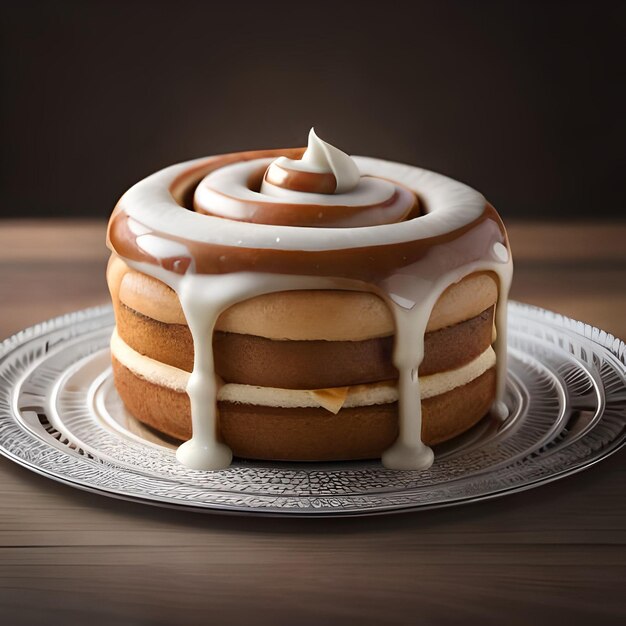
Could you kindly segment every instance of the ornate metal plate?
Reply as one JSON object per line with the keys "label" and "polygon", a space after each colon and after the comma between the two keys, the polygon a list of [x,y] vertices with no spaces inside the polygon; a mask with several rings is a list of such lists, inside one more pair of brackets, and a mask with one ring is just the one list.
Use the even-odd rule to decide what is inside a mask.
{"label": "ornate metal plate", "polygon": [[320,463],[275,463],[236,461],[230,469],[214,472],[192,471],[176,463],[173,443],[150,431],[127,414],[112,385],[108,346],[113,320],[110,307],[76,312],[27,329],[0,344],[0,452],[14,461],[41,474],[76,487],[106,495],[160,505],[210,511],[299,516],[360,515],[439,507],[496,497],[549,482],[589,467],[619,449],[626,440],[626,345],[606,332],[541,309],[511,302],[509,309],[510,332],[507,401],[512,414],[504,423],[486,418],[467,434],[437,448],[435,464],[426,472],[387,471],[378,462]]}

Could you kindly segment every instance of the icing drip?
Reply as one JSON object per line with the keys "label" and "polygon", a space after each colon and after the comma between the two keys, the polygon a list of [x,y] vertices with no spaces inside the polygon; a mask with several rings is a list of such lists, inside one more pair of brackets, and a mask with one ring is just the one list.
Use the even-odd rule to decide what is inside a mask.
{"label": "icing drip", "polygon": [[[302,228],[285,221],[273,226],[218,217],[214,206],[207,216],[185,211],[177,203],[197,181],[205,177],[196,190],[196,207],[206,199],[207,181],[212,181],[214,199],[237,186],[238,192],[256,193],[241,183],[252,170],[262,176],[278,150],[217,157],[168,168],[137,184],[122,197],[110,221],[109,245],[128,265],[169,285],[177,293],[194,340],[195,362],[187,390],[191,400],[193,437],[177,450],[178,460],[195,469],[216,469],[230,464],[231,452],[219,439],[219,418],[216,411],[217,386],[212,357],[212,332],[219,314],[234,304],[261,294],[300,289],[336,289],[369,291],[383,298],[392,312],[396,328],[393,361],[399,371],[399,435],[393,446],[383,454],[382,463],[390,469],[425,469],[433,462],[433,452],[421,441],[421,405],[418,370],[424,351],[424,332],[435,303],[446,288],[473,272],[491,271],[499,278],[499,296],[496,308],[497,337],[495,342],[497,383],[493,414],[506,417],[504,398],[506,375],[506,304],[513,271],[506,233],[496,212],[480,194],[456,181],[410,166],[354,156],[354,160],[363,176],[351,193],[327,194],[281,189],[269,204],[299,210],[313,205],[318,210],[320,198],[345,198],[356,214],[369,212],[359,189],[369,177],[396,188],[417,191],[429,211],[419,218],[352,228]],[[328,144],[321,143],[313,150],[311,160],[318,164],[319,150]],[[247,211],[256,200],[236,199]],[[302,153],[289,151],[290,159]]]}

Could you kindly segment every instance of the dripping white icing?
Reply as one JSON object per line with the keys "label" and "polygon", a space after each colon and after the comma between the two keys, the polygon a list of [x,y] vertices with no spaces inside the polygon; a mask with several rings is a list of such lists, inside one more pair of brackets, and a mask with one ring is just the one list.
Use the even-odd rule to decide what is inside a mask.
{"label": "dripping white icing", "polygon": [[[131,266],[166,283],[177,293],[194,340],[196,359],[187,390],[191,401],[193,437],[179,448],[176,456],[184,464],[197,469],[216,469],[230,464],[231,453],[218,439],[217,392],[212,355],[212,332],[219,313],[234,304],[260,294],[299,289],[344,289],[373,292],[382,297],[389,306],[395,320],[396,336],[393,360],[399,371],[399,436],[394,445],[384,453],[382,462],[391,469],[425,469],[433,462],[433,452],[421,441],[421,411],[419,381],[416,372],[423,357],[425,328],[436,300],[448,286],[477,271],[492,271],[499,277],[499,297],[496,310],[497,338],[495,343],[497,383],[494,413],[503,417],[506,413],[504,398],[506,371],[506,305],[512,273],[512,262],[507,249],[498,240],[497,223],[487,220],[442,247],[433,247],[415,266],[403,268],[378,285],[340,278],[242,272],[220,275],[194,274],[193,257],[187,252],[191,265],[183,276],[155,265],[124,259]],[[179,208],[168,190],[179,174],[192,165],[188,163],[163,170],[133,187],[119,203],[140,228],[137,244],[159,260],[181,255],[180,243],[164,240],[157,244],[150,238],[155,230],[192,241],[244,247],[310,251],[333,250],[399,243],[439,236],[471,223],[483,214],[485,199],[472,189],[448,178],[410,166],[361,157],[353,157],[362,173],[380,176],[396,181],[418,192],[429,208],[429,214],[406,222],[356,228],[305,228],[243,223],[192,213]],[[468,264],[466,258],[477,259]]]}

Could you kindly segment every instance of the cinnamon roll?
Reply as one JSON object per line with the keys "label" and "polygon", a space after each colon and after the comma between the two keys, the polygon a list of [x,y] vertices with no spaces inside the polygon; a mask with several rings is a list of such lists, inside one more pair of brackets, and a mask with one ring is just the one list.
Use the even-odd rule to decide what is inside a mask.
{"label": "cinnamon roll", "polygon": [[468,430],[488,412],[506,416],[504,397],[506,369],[506,302],[512,274],[512,261],[506,231],[496,211],[479,193],[461,183],[417,167],[365,157],[351,157],[323,141],[311,129],[307,149],[268,150],[220,155],[169,167],[141,181],[122,196],[110,219],[107,241],[112,253],[107,273],[117,324],[111,341],[114,381],[129,412],[146,424],[183,442],[176,452],[180,462],[195,469],[220,469],[229,465],[233,455],[250,459],[320,461],[378,458],[390,469],[424,469],[433,462],[432,446]]}

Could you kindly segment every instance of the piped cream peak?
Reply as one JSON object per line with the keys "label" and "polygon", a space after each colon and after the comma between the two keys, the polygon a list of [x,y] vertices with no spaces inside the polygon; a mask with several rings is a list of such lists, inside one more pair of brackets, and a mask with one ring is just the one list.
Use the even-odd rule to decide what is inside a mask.
{"label": "piped cream peak", "polygon": [[[359,169],[353,159],[345,153],[319,138],[315,132],[314,128],[310,128],[308,139],[308,146],[300,159],[293,159],[283,156],[278,158],[270,164],[261,191],[273,195],[272,185],[283,187],[286,179],[290,179],[291,189],[316,193],[342,194],[352,192],[359,183],[361,176]],[[294,177],[295,173],[303,178],[304,184],[296,182],[294,187]],[[307,182],[310,188],[305,188]]]}
{"label": "piped cream peak", "polygon": [[350,156],[319,138],[312,126],[309,132],[307,149],[303,155],[301,161],[321,172],[332,172],[336,179],[337,185],[334,193],[345,193],[350,191],[355,188],[359,181],[360,177],[360,173],[356,164]]}

